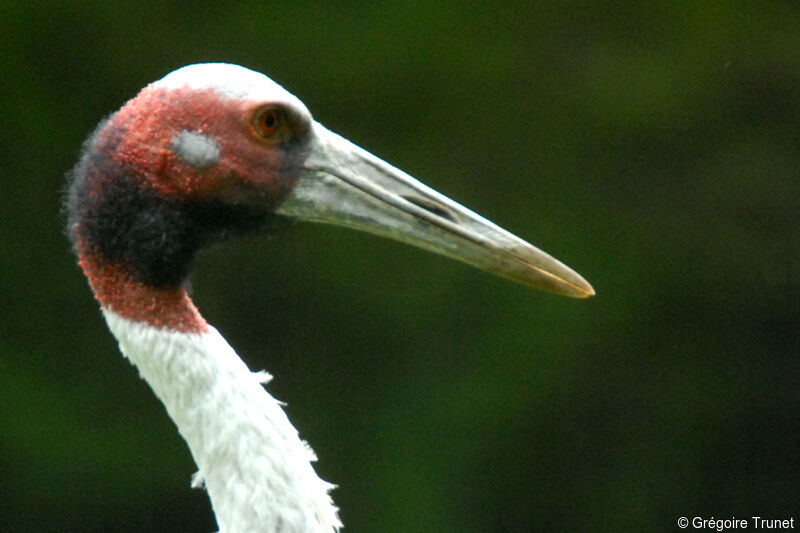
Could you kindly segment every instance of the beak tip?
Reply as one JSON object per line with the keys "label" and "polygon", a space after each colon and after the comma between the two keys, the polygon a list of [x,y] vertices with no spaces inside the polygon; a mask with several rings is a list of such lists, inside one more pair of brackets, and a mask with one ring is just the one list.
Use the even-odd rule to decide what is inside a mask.
{"label": "beak tip", "polygon": [[557,290],[551,291],[559,295],[577,299],[588,299],[594,297],[596,293],[593,287],[587,283],[587,284],[578,286],[572,285],[567,288],[561,287]]}
{"label": "beak tip", "polygon": [[587,299],[597,295],[591,284],[589,283],[578,274],[573,272],[574,277],[568,281],[561,279],[562,284],[559,284],[554,292],[560,295],[578,299]]}
{"label": "beak tip", "polygon": [[591,285],[587,283],[585,287],[581,289],[584,291],[578,296],[583,299],[590,298],[596,295],[596,293],[594,289]]}
{"label": "beak tip", "polygon": [[547,263],[528,271],[524,282],[532,287],[566,297],[578,299],[587,299],[596,295],[594,287],[579,274],[569,267],[539,251],[536,252],[546,255]]}

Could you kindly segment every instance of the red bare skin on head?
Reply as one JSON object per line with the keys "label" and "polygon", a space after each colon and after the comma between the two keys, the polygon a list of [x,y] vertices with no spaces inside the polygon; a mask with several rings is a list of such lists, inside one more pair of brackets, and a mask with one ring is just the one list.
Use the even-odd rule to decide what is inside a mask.
{"label": "red bare skin on head", "polygon": [[[97,169],[89,169],[90,196],[100,196],[117,174],[135,177],[145,186],[160,195],[176,197],[188,201],[216,200],[224,203],[254,205],[269,211],[277,207],[294,185],[295,180],[282,159],[283,153],[276,144],[267,142],[253,129],[252,116],[268,102],[228,98],[217,93],[214,89],[168,88],[148,86],[113,115],[95,140],[92,149],[107,154],[117,173],[108,175]],[[101,306],[129,319],[182,332],[207,332],[209,327],[181,285],[155,286],[144,283],[132,275],[128,263],[111,261],[81,238],[80,227],[76,227],[76,246],[80,264]],[[176,154],[173,148],[174,138],[186,130],[205,136],[219,147],[219,160],[202,169],[190,164]]]}
{"label": "red bare skin on head", "polygon": [[[144,89],[117,112],[98,138],[98,148],[113,147],[112,157],[121,166],[142,177],[156,190],[162,193],[178,195],[188,199],[208,198],[232,201],[256,202],[269,209],[276,207],[294,185],[284,174],[282,155],[278,149],[260,139],[252,124],[252,115],[266,103],[220,96],[214,89],[193,89],[189,87],[174,89],[148,87]],[[197,168],[188,164],[175,154],[172,148],[173,139],[183,131],[195,132],[210,138],[220,147],[220,162],[206,168]]]}
{"label": "red bare skin on head", "polygon": [[112,310],[127,319],[146,323],[157,328],[165,328],[184,333],[205,333],[209,331],[209,326],[197,309],[183,287],[157,288],[136,281],[124,269],[97,258],[90,253],[82,252],[79,256],[79,263],[89,281],[95,297],[104,308]]}

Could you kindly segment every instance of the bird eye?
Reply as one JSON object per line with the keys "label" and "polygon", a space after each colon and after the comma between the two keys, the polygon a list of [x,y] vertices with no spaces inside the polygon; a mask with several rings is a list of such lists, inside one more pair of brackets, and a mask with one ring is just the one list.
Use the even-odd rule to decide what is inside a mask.
{"label": "bird eye", "polygon": [[277,131],[281,128],[282,124],[281,114],[277,108],[273,107],[267,107],[257,112],[254,116],[254,126],[258,134],[264,138],[272,138]]}

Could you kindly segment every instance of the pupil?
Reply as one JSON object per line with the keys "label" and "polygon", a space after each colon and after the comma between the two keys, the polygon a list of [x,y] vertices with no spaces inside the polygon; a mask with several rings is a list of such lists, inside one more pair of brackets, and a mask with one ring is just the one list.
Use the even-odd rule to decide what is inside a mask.
{"label": "pupil", "polygon": [[265,125],[271,128],[274,125],[275,121],[275,116],[271,114],[270,114],[265,117]]}

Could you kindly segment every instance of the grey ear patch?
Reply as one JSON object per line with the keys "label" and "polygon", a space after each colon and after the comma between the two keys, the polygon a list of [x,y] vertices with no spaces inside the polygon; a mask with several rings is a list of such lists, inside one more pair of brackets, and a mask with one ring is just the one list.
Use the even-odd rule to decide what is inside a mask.
{"label": "grey ear patch", "polygon": [[218,144],[209,137],[194,131],[183,130],[172,139],[172,148],[175,154],[191,166],[199,168],[206,168],[214,165],[218,163],[220,159],[220,150]]}

